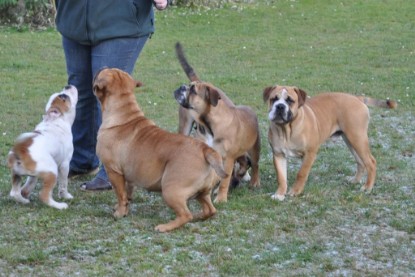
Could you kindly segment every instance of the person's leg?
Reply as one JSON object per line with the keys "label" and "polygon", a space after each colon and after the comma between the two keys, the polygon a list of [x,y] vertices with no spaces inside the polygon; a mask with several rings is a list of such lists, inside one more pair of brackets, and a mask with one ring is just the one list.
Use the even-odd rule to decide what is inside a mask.
{"label": "person's leg", "polygon": [[[97,45],[92,47],[91,57],[92,71],[92,76],[94,76],[98,71],[104,67],[117,68],[132,74],[136,61],[148,38],[147,35],[146,37],[134,38],[121,38],[104,41]],[[83,184],[81,188],[85,190],[96,190],[109,189],[112,187],[108,181],[108,177],[102,165],[96,177],[92,180]],[[91,90],[92,88],[92,81],[91,83]]]}
{"label": "person's leg", "polygon": [[91,46],[83,45],[69,39],[63,37],[62,42],[65,55],[68,78],[68,84],[74,85],[78,90],[78,101],[76,111],[76,117],[72,127],[74,151],[70,165],[70,171],[69,175],[72,177],[76,175],[85,174],[99,167],[99,161],[95,152],[97,131],[101,121],[100,108],[92,91]]}

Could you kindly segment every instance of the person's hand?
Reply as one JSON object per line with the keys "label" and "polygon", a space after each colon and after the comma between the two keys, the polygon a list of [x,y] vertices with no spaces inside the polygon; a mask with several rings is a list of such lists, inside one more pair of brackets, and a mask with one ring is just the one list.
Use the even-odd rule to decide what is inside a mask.
{"label": "person's hand", "polygon": [[167,8],[168,2],[167,0],[153,0],[154,6],[159,10],[163,10]]}

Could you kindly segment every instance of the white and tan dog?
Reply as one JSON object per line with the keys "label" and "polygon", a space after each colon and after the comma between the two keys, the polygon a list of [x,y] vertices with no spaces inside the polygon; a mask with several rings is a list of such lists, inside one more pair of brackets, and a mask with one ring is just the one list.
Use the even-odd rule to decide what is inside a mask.
{"label": "white and tan dog", "polygon": [[[40,198],[45,204],[58,209],[64,209],[69,206],[65,203],[60,203],[55,201],[52,196],[54,186],[59,182],[59,197],[66,199],[72,199],[73,197],[67,189],[69,165],[73,152],[72,134],[71,128],[75,118],[78,95],[77,89],[73,86],[66,86],[61,92],[55,93],[50,97],[45,109],[46,113],[43,117],[43,121],[38,124],[34,131],[21,134],[16,140],[14,145],[8,155],[8,165],[11,170],[12,176],[12,189],[9,195],[17,201],[25,204],[30,202],[28,198],[37,183],[38,178],[43,181],[43,187],[40,193]],[[22,176],[28,176],[25,185],[21,188]]]}
{"label": "white and tan dog", "polygon": [[264,89],[263,95],[264,101],[268,103],[270,124],[268,136],[269,142],[272,149],[274,165],[277,173],[278,188],[272,199],[284,200],[287,189],[287,157],[301,157],[303,161],[295,182],[289,193],[291,195],[298,195],[302,193],[311,168],[316,158],[320,145],[331,136],[341,135],[357,162],[357,171],[352,181],[354,183],[359,183],[365,171],[367,171],[367,179],[365,185],[361,189],[370,192],[375,184],[376,170],[376,160],[371,154],[367,132],[369,123],[369,111],[366,105],[394,108],[397,106],[396,102],[389,100],[385,101],[364,97],[358,97],[344,93],[324,93],[307,99],[306,92],[296,87],[282,86],[275,85]]}
{"label": "white and tan dog", "polygon": [[[226,202],[231,181],[234,185],[242,179],[237,174],[245,175],[249,165],[251,168],[250,187],[260,187],[259,165],[260,149],[260,136],[257,117],[255,113],[250,107],[244,106],[237,106],[228,98],[224,92],[209,83],[201,81],[187,61],[185,57],[180,43],[176,43],[176,52],[183,69],[191,82],[190,85],[183,85],[173,92],[176,100],[180,105],[179,110],[179,132],[188,135],[191,131],[192,126],[195,122],[197,126],[197,137],[205,142],[221,154],[224,162],[224,166],[228,177],[221,180],[215,202]],[[246,163],[239,162],[246,159]]]}

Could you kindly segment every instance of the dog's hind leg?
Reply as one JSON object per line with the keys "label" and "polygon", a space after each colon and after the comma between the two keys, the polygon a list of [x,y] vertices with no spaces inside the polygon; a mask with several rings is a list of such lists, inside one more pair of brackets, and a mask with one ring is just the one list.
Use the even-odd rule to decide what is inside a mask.
{"label": "dog's hind leg", "polygon": [[[156,225],[155,230],[161,232],[168,232],[177,228],[185,224],[193,219],[193,216],[187,206],[187,201],[190,196],[185,192],[178,192],[174,190],[177,186],[172,184],[168,185],[163,185],[163,187],[168,187],[162,191],[162,195],[164,200],[169,207],[175,211],[176,217],[175,219],[165,224]],[[171,186],[173,189],[169,189]]]}
{"label": "dog's hind leg", "polygon": [[211,198],[211,190],[208,190],[210,191],[206,193],[206,192],[201,193],[197,198],[202,207],[202,212],[194,217],[197,219],[204,220],[209,218],[216,214],[216,210],[212,203]]}
{"label": "dog's hind leg", "polygon": [[351,183],[359,183],[361,180],[365,171],[365,166],[363,162],[360,158],[359,156],[354,149],[345,135],[342,136],[342,137],[350,151],[354,157],[356,161],[357,165],[356,173],[354,177],[351,178]]}
{"label": "dog's hind leg", "polygon": [[38,178],[33,176],[29,176],[26,181],[25,184],[22,188],[21,194],[24,198],[28,199],[31,192],[32,192],[36,185]]}
{"label": "dog's hind leg", "polygon": [[52,198],[53,189],[56,184],[57,179],[55,174],[51,172],[44,172],[40,174],[39,175],[40,179],[44,180],[43,181],[43,186],[41,191],[40,192],[40,198],[42,202],[49,206],[59,209],[65,209],[69,206],[65,203],[61,202],[57,202]]}
{"label": "dog's hind leg", "polygon": [[259,134],[254,146],[250,149],[248,153],[250,158],[251,164],[251,172],[252,174],[250,182],[250,186],[253,187],[259,187],[260,185],[259,167],[260,151],[260,139]]}
{"label": "dog's hind leg", "polygon": [[22,177],[19,175],[12,172],[12,189],[10,192],[10,197],[14,198],[18,202],[26,204],[30,202],[29,200],[22,196],[22,192],[21,185]]}
{"label": "dog's hind leg", "polygon": [[[367,135],[359,133],[361,134],[346,134],[348,143],[349,142],[350,146],[362,162],[367,172],[367,177],[366,182],[361,188],[362,191],[372,192],[371,191],[375,183],[376,173],[376,160],[372,155],[370,151],[369,142]],[[356,173],[356,177],[359,173],[359,164],[358,166],[358,172]]]}

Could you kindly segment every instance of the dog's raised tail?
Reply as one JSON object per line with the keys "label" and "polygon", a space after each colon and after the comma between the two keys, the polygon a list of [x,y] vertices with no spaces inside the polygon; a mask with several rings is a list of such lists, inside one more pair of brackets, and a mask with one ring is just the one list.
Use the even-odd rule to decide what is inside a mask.
{"label": "dog's raised tail", "polygon": [[178,41],[175,46],[177,56],[180,63],[184,71],[190,80],[191,81],[200,81],[199,77],[197,75],[194,71],[194,70],[190,65],[187,60],[184,54],[184,52],[182,46]]}
{"label": "dog's raised tail", "polygon": [[384,100],[377,99],[363,96],[358,96],[359,100],[360,100],[365,104],[369,106],[374,106],[383,108],[396,109],[398,105],[396,101],[388,99]]}
{"label": "dog's raised tail", "polygon": [[222,157],[220,156],[218,152],[217,152],[213,149],[209,147],[206,147],[203,151],[206,161],[210,164],[220,178],[225,178],[229,175],[225,172],[223,165]]}

